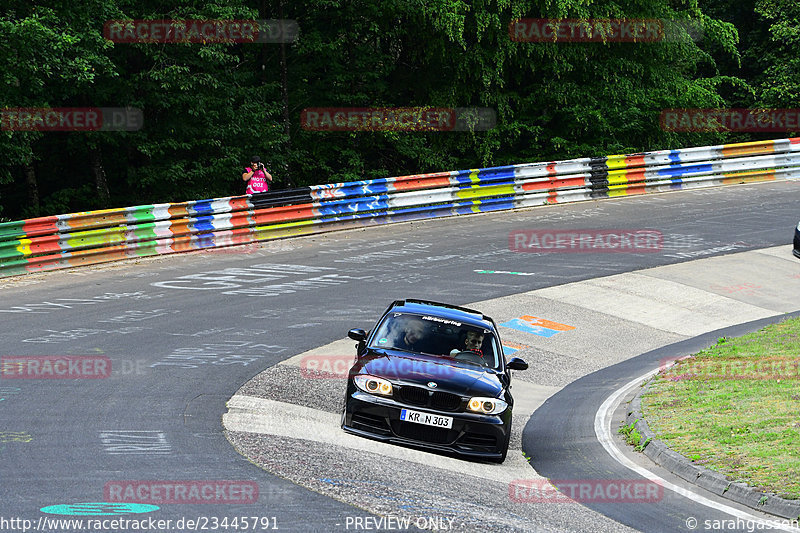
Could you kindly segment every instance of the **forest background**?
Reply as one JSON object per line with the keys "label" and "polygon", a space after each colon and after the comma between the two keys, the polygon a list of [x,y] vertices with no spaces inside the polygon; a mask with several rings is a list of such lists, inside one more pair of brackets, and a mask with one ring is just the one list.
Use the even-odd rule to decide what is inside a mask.
{"label": "forest background", "polygon": [[[243,194],[241,175],[251,155],[258,154],[276,179],[273,189],[432,172],[785,137],[793,133],[669,132],[659,121],[663,110],[675,108],[800,108],[800,4],[794,0],[640,0],[618,1],[565,0],[304,0],[226,0],[165,2],[153,0],[6,0],[0,14],[0,108],[129,107],[142,110],[144,124],[138,131],[0,131],[0,221],[60,213]],[[496,112],[496,126],[484,131],[315,131],[302,127],[303,109],[325,107],[417,107],[443,108],[482,107]],[[110,21],[131,19],[214,20],[281,19],[297,22],[297,38],[283,43],[120,43],[104,38],[104,26]],[[511,38],[510,22],[526,18],[615,19],[658,19],[690,22],[702,31],[697,35],[654,42],[521,42]]]}

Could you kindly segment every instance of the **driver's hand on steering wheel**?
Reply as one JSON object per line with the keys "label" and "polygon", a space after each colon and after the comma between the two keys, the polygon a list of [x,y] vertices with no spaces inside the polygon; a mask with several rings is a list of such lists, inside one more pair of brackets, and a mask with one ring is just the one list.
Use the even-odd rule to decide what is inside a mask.
{"label": "driver's hand on steering wheel", "polygon": [[489,367],[488,362],[484,359],[482,354],[478,351],[470,350],[462,350],[457,353],[454,357],[455,360],[480,365],[485,367]]}
{"label": "driver's hand on steering wheel", "polygon": [[462,349],[454,348],[454,349],[450,351],[450,356],[453,357],[460,353],[464,352],[468,352],[475,353],[481,357],[482,358],[483,358],[483,354],[481,350],[473,349]]}

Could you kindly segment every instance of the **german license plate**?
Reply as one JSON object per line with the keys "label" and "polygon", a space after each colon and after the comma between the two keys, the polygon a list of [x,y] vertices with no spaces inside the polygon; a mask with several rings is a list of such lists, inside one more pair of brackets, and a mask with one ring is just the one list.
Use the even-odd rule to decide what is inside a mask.
{"label": "german license plate", "polygon": [[453,418],[449,417],[405,409],[401,409],[400,418],[403,421],[438,427],[452,429]]}

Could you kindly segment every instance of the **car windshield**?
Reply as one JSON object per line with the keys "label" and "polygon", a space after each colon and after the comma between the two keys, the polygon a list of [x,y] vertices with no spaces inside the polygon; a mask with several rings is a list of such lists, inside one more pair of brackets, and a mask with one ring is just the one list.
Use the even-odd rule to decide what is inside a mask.
{"label": "car windshield", "polygon": [[500,354],[496,337],[487,329],[463,323],[459,321],[435,316],[393,312],[389,314],[379,326],[373,338],[371,348],[395,349],[423,353],[450,358],[461,362],[498,369],[500,365]]}

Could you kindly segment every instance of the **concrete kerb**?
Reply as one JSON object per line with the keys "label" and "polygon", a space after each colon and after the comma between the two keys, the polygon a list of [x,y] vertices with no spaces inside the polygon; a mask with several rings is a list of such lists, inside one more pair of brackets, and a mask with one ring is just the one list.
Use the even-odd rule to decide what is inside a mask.
{"label": "concrete kerb", "polygon": [[722,474],[702,466],[693,464],[689,459],[669,448],[650,428],[643,414],[641,406],[641,397],[648,392],[654,376],[639,391],[630,402],[626,412],[626,425],[633,425],[646,443],[643,452],[649,459],[685,480],[701,487],[719,496],[747,506],[753,509],[775,515],[786,519],[795,520],[800,516],[800,501],[782,498],[774,493],[761,491],[744,483],[735,481]]}

